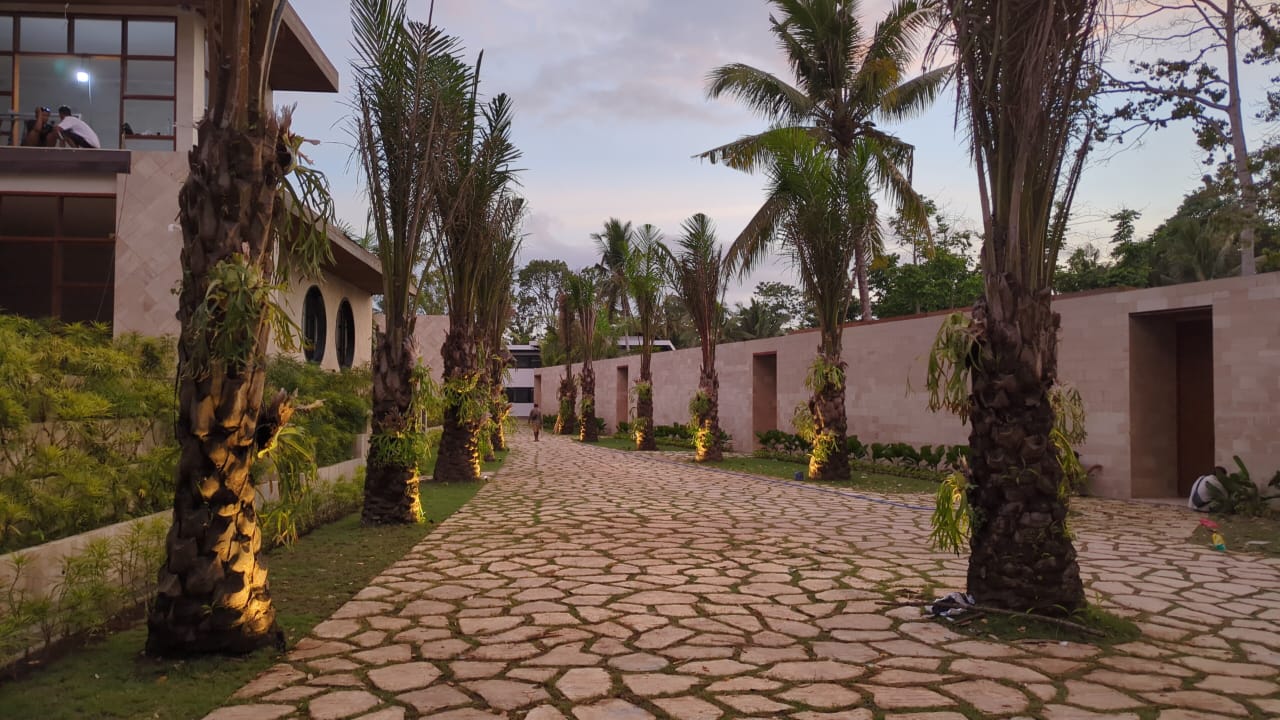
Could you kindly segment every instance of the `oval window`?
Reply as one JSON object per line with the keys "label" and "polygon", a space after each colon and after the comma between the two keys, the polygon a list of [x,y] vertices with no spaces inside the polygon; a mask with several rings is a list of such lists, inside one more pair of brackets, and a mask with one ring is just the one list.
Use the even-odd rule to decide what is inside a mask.
{"label": "oval window", "polygon": [[349,302],[345,298],[340,304],[336,320],[336,331],[335,344],[339,366],[344,369],[352,367],[354,356],[355,336],[353,312]]}
{"label": "oval window", "polygon": [[312,286],[307,292],[304,303],[303,314],[303,330],[304,356],[307,361],[320,363],[324,356],[327,329],[326,314],[323,295],[317,286]]}

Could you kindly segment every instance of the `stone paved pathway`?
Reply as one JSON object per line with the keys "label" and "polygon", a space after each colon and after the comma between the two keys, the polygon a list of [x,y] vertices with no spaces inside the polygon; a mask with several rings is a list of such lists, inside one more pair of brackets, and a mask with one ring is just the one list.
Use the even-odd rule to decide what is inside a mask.
{"label": "stone paved pathway", "polygon": [[496,478],[472,501],[302,641],[283,661],[243,688],[230,705],[209,715],[214,720],[291,718],[617,720],[759,717],[945,720],[987,717],[1160,720],[1280,717],[1280,561],[1222,553],[1184,543],[1197,519],[1174,508],[1085,500],[1075,529],[1092,598],[1139,623],[1144,639],[1105,650],[1078,644],[996,642],[972,639],[921,618],[919,609],[878,606],[905,590],[962,589],[964,561],[927,550],[928,513],[694,468],[545,437],[537,445],[525,434]]}

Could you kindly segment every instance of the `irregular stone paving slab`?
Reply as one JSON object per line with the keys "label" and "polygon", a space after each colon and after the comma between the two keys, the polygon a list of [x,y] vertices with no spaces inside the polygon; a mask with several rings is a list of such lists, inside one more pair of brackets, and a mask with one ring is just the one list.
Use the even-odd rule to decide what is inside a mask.
{"label": "irregular stone paving slab", "polygon": [[[1200,518],[1177,508],[1091,499],[1076,500],[1073,524],[1088,595],[1145,630],[1141,640],[1112,647],[972,638],[924,619],[918,609],[879,604],[928,585],[944,592],[964,588],[965,559],[928,549],[929,512],[886,504],[695,467],[681,454],[615,452],[545,435],[537,444],[524,432],[503,468],[473,501],[446,521],[209,718],[440,718],[444,720],[716,720],[740,717],[955,720],[966,717],[1067,719],[1118,718],[1173,720],[1280,717],[1280,560],[1213,551],[1184,541]],[[931,498],[907,496],[908,504],[931,505]]]}

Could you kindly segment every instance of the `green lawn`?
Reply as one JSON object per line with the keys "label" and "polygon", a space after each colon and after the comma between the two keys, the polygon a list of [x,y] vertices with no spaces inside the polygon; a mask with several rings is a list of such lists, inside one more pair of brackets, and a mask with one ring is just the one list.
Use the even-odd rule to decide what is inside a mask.
{"label": "green lawn", "polygon": [[[1273,512],[1266,515],[1254,517],[1241,515],[1213,515],[1211,519],[1218,524],[1229,553],[1252,553],[1280,559],[1280,513]],[[1211,545],[1211,531],[1198,525],[1189,539],[1193,544],[1207,546]]]}
{"label": "green lawn", "polygon": [[[635,450],[635,442],[633,437],[629,437],[603,436],[595,445],[602,447],[620,450]],[[691,451],[691,448],[674,443],[669,442],[662,439],[657,439],[658,450]]]}
{"label": "green lawn", "polygon": [[[938,484],[932,481],[884,474],[870,473],[853,469],[851,481],[837,482],[820,482],[803,480],[820,486],[879,493],[936,493]],[[797,471],[807,471],[807,465],[773,459],[750,457],[729,457],[718,463],[709,463],[708,466],[729,470],[791,480]]]}
{"label": "green lawn", "polygon": [[[139,625],[86,646],[17,681],[0,681],[0,716],[48,720],[88,718],[139,718],[182,719],[203,717],[275,660],[275,651],[263,651],[244,658],[201,658],[183,661],[157,661],[140,656],[145,639],[145,625]],[[280,619],[292,645],[349,599],[381,571],[404,555],[438,524],[470,500],[481,486],[475,483],[434,485],[426,482],[419,488],[428,523],[408,527],[360,528],[358,513],[318,529],[303,538],[292,548],[280,548],[269,553],[271,590]],[[496,462],[484,469],[496,469]]]}

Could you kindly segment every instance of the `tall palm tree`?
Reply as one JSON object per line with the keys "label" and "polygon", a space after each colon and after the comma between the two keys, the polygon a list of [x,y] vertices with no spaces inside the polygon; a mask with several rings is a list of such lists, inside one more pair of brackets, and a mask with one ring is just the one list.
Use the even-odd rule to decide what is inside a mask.
{"label": "tall palm tree", "polygon": [[489,391],[488,413],[491,420],[489,448],[493,451],[506,450],[505,422],[511,407],[507,399],[504,384],[506,373],[512,358],[506,347],[504,339],[513,314],[517,257],[521,244],[520,227],[525,213],[523,200],[511,195],[498,208],[499,215],[491,227],[493,233],[491,251],[487,258],[479,286],[481,297],[478,307],[478,322],[482,335],[480,347],[486,373],[485,383]]}
{"label": "tall palm tree", "polygon": [[563,280],[563,287],[557,298],[557,312],[558,336],[565,352],[565,374],[560,383],[557,395],[559,406],[554,430],[557,435],[572,435],[575,431],[576,422],[577,382],[572,372],[574,350],[575,318],[567,290],[572,273],[566,273]]}
{"label": "tall palm tree", "polygon": [[641,361],[639,377],[636,387],[637,397],[635,428],[635,439],[638,450],[657,450],[653,416],[653,380],[651,368],[652,348],[660,318],[666,279],[667,252],[660,231],[654,225],[644,224],[636,230],[625,265],[626,289],[635,306],[635,315],[641,340]]}
{"label": "tall palm tree", "polygon": [[623,222],[616,218],[610,218],[604,225],[602,231],[591,235],[601,255],[599,266],[605,273],[601,290],[604,299],[608,321],[614,323],[619,312],[625,320],[629,321],[631,317],[631,305],[629,294],[626,267],[635,235],[631,221]]}
{"label": "tall palm tree", "polygon": [[416,393],[414,331],[418,305],[413,292],[431,282],[432,233],[447,210],[441,208],[439,148],[463,127],[471,71],[458,57],[458,42],[436,28],[407,20],[404,0],[352,0],[351,10],[356,56],[354,63],[356,116],[354,131],[361,172],[369,195],[369,229],[382,269],[384,327],[375,333],[372,373],[372,433],[367,461],[362,519],[365,524],[412,523],[421,521],[418,464],[422,454],[421,415],[414,407]]}
{"label": "tall palm tree", "polygon": [[677,242],[678,252],[673,254],[669,262],[670,278],[696,328],[701,347],[701,364],[697,394],[691,403],[692,419],[697,428],[696,456],[697,462],[718,461],[724,456],[718,414],[718,376],[715,365],[716,346],[720,338],[724,322],[723,301],[728,275],[721,248],[716,238],[714,223],[704,214],[698,213],[686,220],[682,227],[683,232]]}
{"label": "tall palm tree", "polygon": [[[813,393],[809,405],[815,420],[816,432],[809,468],[810,477],[825,480],[848,479],[849,468],[846,446],[845,375],[846,365],[842,359],[842,326],[850,305],[855,284],[850,269],[861,247],[879,241],[881,232],[871,182],[871,167],[877,160],[868,146],[856,145],[849,156],[842,158],[801,129],[774,132],[766,142],[769,183],[766,205],[772,209],[766,220],[753,219],[756,247],[778,246],[790,259],[800,277],[806,295],[815,312],[820,340],[817,357],[806,382]],[[731,269],[739,271],[750,261],[752,249],[735,242],[726,256]]]}
{"label": "tall palm tree", "polygon": [[1070,613],[1086,603],[1074,547],[1067,527],[1063,472],[1050,436],[1055,420],[1049,393],[1056,380],[1058,315],[1050,307],[1052,279],[1064,225],[1092,132],[1087,122],[1102,38],[1099,0],[947,0],[948,53],[957,57],[958,111],[966,123],[977,173],[984,226],[982,263],[985,291],[972,310],[974,346],[965,362],[971,371],[972,393],[969,398],[971,462],[968,501],[973,511],[967,588],[980,604],[1050,614]]}
{"label": "tall palm tree", "polygon": [[578,417],[580,438],[583,442],[597,442],[599,438],[595,412],[595,377],[592,365],[593,350],[599,307],[602,297],[601,282],[596,269],[588,268],[568,276],[566,283],[567,304],[574,316],[581,355],[582,368],[579,383],[581,394]]}
{"label": "tall palm tree", "polygon": [[[733,96],[771,123],[772,128],[702,153],[699,157],[750,172],[767,160],[769,136],[786,129],[802,129],[845,161],[859,147],[873,159],[868,165],[878,189],[888,194],[906,219],[928,230],[925,205],[911,185],[913,147],[875,125],[877,120],[902,120],[924,111],[933,101],[950,75],[951,67],[943,66],[907,80],[917,36],[935,21],[937,0],[899,0],[868,36],[860,18],[861,0],[770,0],[780,15],[770,18],[771,28],[795,76],[794,84],[746,64],[729,64],[713,70],[709,77],[708,97]],[[867,276],[869,261],[880,248],[858,238],[855,265],[863,320],[872,319],[872,307]],[[766,206],[760,212],[761,216],[774,212]],[[748,232],[736,242],[749,242]]]}
{"label": "tall palm tree", "polygon": [[268,339],[275,330],[277,339],[289,342],[288,321],[273,302],[274,289],[295,269],[314,276],[330,251],[322,220],[332,214],[322,176],[293,167],[300,140],[291,134],[289,114],[276,115],[267,103],[267,82],[285,0],[229,0],[214,7],[206,27],[209,107],[198,127],[198,143],[189,154],[189,174],[179,193],[183,275],[178,297],[178,410],[175,431],[181,452],[176,474],[174,511],[156,596],[148,612],[146,652],[155,656],[248,652],[264,645],[284,643],[270,595],[250,472],[254,458],[271,447],[293,411],[283,391],[263,407]]}
{"label": "tall palm tree", "polygon": [[510,193],[518,172],[511,166],[521,156],[511,140],[512,105],[508,95],[499,94],[483,105],[477,102],[478,79],[471,89],[467,127],[442,153],[445,168],[441,206],[456,208],[452,221],[440,227],[435,254],[445,286],[450,327],[441,350],[445,396],[443,426],[433,479],[437,482],[479,481],[480,477],[479,434],[488,402],[477,344],[484,335],[480,322],[486,263],[492,254],[495,237],[510,229],[512,213],[519,214],[522,203]]}

